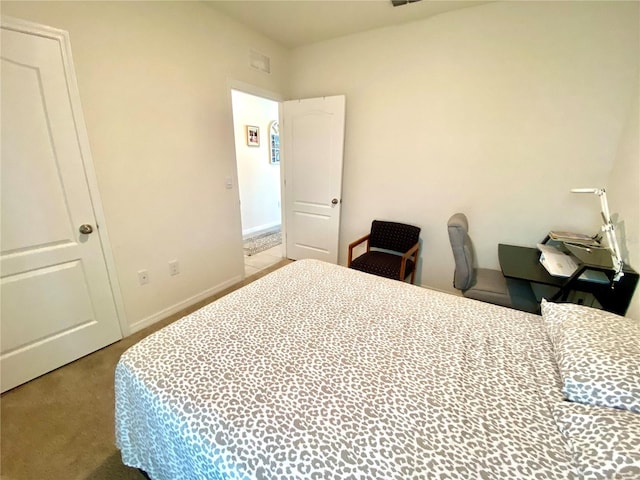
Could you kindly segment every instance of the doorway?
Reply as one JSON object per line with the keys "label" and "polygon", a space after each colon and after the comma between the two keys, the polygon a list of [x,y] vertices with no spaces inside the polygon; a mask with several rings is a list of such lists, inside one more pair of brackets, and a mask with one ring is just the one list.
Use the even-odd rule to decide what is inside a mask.
{"label": "doorway", "polygon": [[282,242],[282,203],[279,146],[279,102],[232,88],[231,92],[234,129],[238,188],[240,200],[245,277],[250,276],[282,260],[284,254]]}

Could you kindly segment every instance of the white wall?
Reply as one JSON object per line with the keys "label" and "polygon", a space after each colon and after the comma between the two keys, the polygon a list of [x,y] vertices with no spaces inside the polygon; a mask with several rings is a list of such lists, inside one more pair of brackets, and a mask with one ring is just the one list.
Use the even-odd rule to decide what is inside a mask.
{"label": "white wall", "polygon": [[[159,318],[175,307],[242,276],[241,229],[238,191],[224,189],[224,176],[236,176],[229,84],[233,79],[294,98],[347,94],[347,113],[341,251],[343,263],[348,242],[367,231],[372,218],[389,218],[418,224],[424,229],[422,284],[451,291],[453,263],[444,225],[452,212],[463,211],[468,214],[481,266],[497,267],[497,242],[533,245],[552,227],[595,232],[600,224],[596,207],[582,196],[569,194],[570,187],[607,185],[612,210],[625,224],[630,263],[638,270],[638,199],[628,192],[638,192],[638,126],[629,107],[638,94],[638,2],[493,2],[402,26],[382,29],[288,51],[198,2],[2,2],[2,13],[69,30],[82,103],[127,316],[134,329]],[[249,47],[271,56],[271,76],[246,67]],[[150,272],[151,283],[143,288],[137,284],[136,271],[145,268]],[[167,261],[178,258],[183,273],[170,278]]]}
{"label": "white wall", "polygon": [[[466,212],[481,266],[498,268],[497,247],[498,242],[535,246],[549,230],[558,228],[596,233],[599,226],[598,207],[569,192],[572,187],[605,185],[613,166],[631,100],[637,93],[638,58],[638,2],[497,2],[448,13],[402,26],[377,30],[295,49],[292,58],[292,93],[295,98],[346,93],[347,100],[341,255],[344,264],[348,243],[368,230],[371,219],[391,219],[421,225],[424,244],[421,284],[451,291],[454,265],[446,231],[447,217],[458,211]],[[631,199],[622,197],[616,207],[638,212]],[[638,189],[638,176],[626,179],[630,188]]]}
{"label": "white wall", "polygon": [[[271,122],[278,120],[278,102],[245,93],[233,89],[232,93],[233,107],[233,116],[238,184],[240,198],[242,225],[242,231],[244,235],[252,233],[281,224],[280,191],[280,164],[270,164],[270,136],[269,129]],[[260,143],[259,147],[248,146],[246,140],[246,125],[259,126]]]}
{"label": "white wall", "polygon": [[[286,85],[288,57],[287,51],[260,35],[240,26],[200,2],[80,2],[2,2],[2,13],[69,31],[88,134],[127,317],[134,331],[197,299],[241,278],[243,270],[239,200],[235,182],[236,172],[229,81],[239,81],[282,94]],[[254,48],[271,57],[271,76],[248,67],[249,48]],[[149,270],[150,285],[138,286],[136,271],[141,269]],[[168,262],[173,259],[180,261],[181,274],[169,277]],[[234,189],[225,189],[225,176],[234,177]]]}
{"label": "white wall", "polygon": [[[626,263],[633,266],[637,272],[640,268],[640,144],[639,140],[640,124],[640,75],[638,73],[635,94],[630,101],[628,119],[619,147],[613,169],[606,186],[607,196],[612,218],[620,244],[622,257]],[[640,287],[637,287],[632,303],[627,313],[630,318],[640,319]]]}

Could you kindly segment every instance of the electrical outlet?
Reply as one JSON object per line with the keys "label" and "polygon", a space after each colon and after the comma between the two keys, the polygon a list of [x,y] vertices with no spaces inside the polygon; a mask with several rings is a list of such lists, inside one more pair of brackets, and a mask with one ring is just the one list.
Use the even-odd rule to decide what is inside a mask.
{"label": "electrical outlet", "polygon": [[147,270],[141,270],[137,272],[138,276],[138,280],[140,285],[144,285],[149,283],[149,274]]}
{"label": "electrical outlet", "polygon": [[176,260],[174,260],[169,262],[169,272],[171,276],[177,275],[180,273],[179,266],[179,262]]}

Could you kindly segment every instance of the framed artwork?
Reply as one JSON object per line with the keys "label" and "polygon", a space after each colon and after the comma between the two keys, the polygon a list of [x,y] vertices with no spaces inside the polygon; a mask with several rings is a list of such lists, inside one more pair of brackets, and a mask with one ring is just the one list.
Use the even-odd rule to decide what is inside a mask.
{"label": "framed artwork", "polygon": [[270,164],[280,164],[280,154],[279,131],[279,126],[277,121],[273,121],[270,125],[270,136],[269,134],[270,142]]}
{"label": "framed artwork", "polygon": [[247,125],[246,127],[247,145],[250,146],[260,146],[259,127]]}

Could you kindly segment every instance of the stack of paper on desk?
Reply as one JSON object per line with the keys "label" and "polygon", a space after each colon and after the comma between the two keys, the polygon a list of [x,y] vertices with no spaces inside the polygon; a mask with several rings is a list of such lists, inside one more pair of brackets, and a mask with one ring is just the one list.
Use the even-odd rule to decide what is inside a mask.
{"label": "stack of paper on desk", "polygon": [[550,274],[554,276],[567,277],[571,276],[576,270],[579,267],[572,257],[561,252],[556,248],[552,246],[543,244],[537,244],[537,248],[541,251],[540,262]]}
{"label": "stack of paper on desk", "polygon": [[549,238],[556,241],[566,242],[584,245],[589,246],[596,247],[600,245],[599,241],[596,238],[583,234],[565,231],[549,231]]}
{"label": "stack of paper on desk", "polygon": [[[578,266],[573,257],[562,252],[555,247],[550,245],[541,244],[537,244],[537,248],[541,251],[540,262],[551,275],[561,277],[569,277],[577,270]],[[599,283],[609,283],[609,279],[605,273],[597,270],[586,270],[578,279],[588,281]]]}

